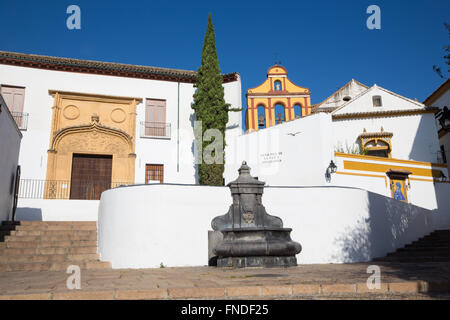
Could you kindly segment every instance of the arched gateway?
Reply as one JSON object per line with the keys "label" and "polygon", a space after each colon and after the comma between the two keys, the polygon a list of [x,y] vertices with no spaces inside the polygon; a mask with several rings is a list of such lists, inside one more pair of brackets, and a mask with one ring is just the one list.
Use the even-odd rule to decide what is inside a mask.
{"label": "arched gateway", "polygon": [[48,151],[47,174],[47,180],[45,194],[45,198],[99,199],[101,192],[116,185],[134,183],[135,159],[136,106],[143,100],[136,98],[115,97],[76,93],[49,91],[54,98],[50,146]]}

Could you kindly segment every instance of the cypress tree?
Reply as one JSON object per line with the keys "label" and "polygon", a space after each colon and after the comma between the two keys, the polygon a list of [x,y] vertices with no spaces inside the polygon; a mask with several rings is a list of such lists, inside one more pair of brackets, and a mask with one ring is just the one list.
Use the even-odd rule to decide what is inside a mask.
{"label": "cypress tree", "polygon": [[[230,111],[230,105],[225,103],[224,96],[224,89],[222,85],[223,79],[219,65],[215,42],[215,34],[211,14],[209,14],[208,22],[202,50],[201,66],[198,69],[195,86],[197,90],[194,95],[194,102],[192,107],[195,111],[197,121],[202,121],[201,137],[200,132],[196,133],[196,138],[198,142],[204,134],[207,129],[217,129],[222,133],[223,145],[225,149],[225,130],[228,119],[228,111]],[[224,159],[223,151],[220,155],[221,163],[206,164],[204,161],[198,163],[198,169],[199,183],[203,185],[223,185]],[[197,151],[199,155],[212,141],[204,141],[201,143],[197,143]]]}

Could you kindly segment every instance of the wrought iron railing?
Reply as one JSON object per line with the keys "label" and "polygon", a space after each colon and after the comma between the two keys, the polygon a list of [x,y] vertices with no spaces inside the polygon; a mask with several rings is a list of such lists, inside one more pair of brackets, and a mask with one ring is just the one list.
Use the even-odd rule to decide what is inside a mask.
{"label": "wrought iron railing", "polygon": [[131,185],[134,183],[128,182],[91,181],[69,180],[50,180],[28,179],[21,179],[19,186],[18,197],[26,199],[67,199],[90,200],[99,200],[102,192],[106,190],[125,185]]}
{"label": "wrought iron railing", "polygon": [[29,115],[28,113],[18,112],[11,112],[11,114],[17,125],[19,129],[23,130],[27,130],[28,119]]}
{"label": "wrought iron railing", "polygon": [[140,125],[140,136],[143,138],[163,138],[170,139],[171,135],[171,124],[169,123],[155,122],[141,122]]}

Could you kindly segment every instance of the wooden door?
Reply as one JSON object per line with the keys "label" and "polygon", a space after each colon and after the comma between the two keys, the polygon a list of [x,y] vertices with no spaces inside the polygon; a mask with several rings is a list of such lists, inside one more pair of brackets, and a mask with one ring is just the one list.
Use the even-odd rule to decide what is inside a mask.
{"label": "wooden door", "polygon": [[73,154],[71,181],[70,199],[99,200],[102,192],[111,188],[112,162],[112,156],[107,155]]}

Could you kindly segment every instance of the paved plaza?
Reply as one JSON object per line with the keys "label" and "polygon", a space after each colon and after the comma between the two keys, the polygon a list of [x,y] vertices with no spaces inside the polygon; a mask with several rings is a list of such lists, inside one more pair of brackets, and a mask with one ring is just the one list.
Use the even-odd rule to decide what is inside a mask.
{"label": "paved plaza", "polygon": [[446,299],[450,298],[450,263],[440,263],[377,263],[381,271],[381,288],[369,290],[366,284],[371,273],[367,273],[367,267],[373,263],[301,265],[297,267],[285,268],[269,268],[239,269],[208,267],[170,267],[149,269],[81,270],[81,290],[67,290],[66,281],[70,275],[63,271],[17,272],[0,272],[0,299],[181,299],[336,299]]}

